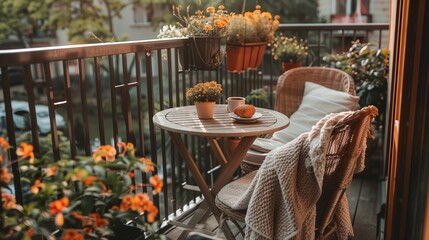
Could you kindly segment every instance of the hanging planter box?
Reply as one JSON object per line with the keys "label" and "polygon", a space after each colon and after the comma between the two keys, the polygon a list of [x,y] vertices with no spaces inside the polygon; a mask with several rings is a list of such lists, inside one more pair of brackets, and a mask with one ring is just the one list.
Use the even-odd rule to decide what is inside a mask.
{"label": "hanging planter box", "polygon": [[227,52],[227,67],[228,71],[237,72],[241,72],[249,69],[253,69],[257,68],[261,65],[265,51],[266,46],[268,42],[256,42],[254,43],[244,43],[239,45],[227,44],[226,50]]}
{"label": "hanging planter box", "polygon": [[222,62],[223,57],[225,52],[221,50],[222,41],[222,37],[189,37],[191,44],[191,59],[193,64],[196,69],[201,70],[217,70]]}

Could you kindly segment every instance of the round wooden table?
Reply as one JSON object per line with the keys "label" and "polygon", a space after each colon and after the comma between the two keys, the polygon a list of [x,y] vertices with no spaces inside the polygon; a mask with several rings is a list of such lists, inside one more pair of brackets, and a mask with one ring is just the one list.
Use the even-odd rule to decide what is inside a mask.
{"label": "round wooden table", "polygon": [[[261,108],[255,110],[263,116],[253,122],[242,123],[237,121],[229,116],[227,109],[227,105],[219,104],[215,107],[213,119],[199,119],[197,115],[195,106],[187,106],[168,109],[159,112],[154,115],[153,120],[155,125],[169,132],[172,140],[176,146],[191,173],[193,178],[204,196],[208,206],[218,221],[220,217],[220,213],[215,204],[214,199],[219,190],[231,180],[235,171],[239,166],[247,151],[258,136],[265,134],[269,134],[285,128],[289,125],[289,118],[283,114],[273,110]],[[221,164],[221,171],[214,183],[213,187],[210,189],[199,170],[181,137],[181,134],[185,134],[206,137],[211,147],[213,154]],[[222,138],[229,138],[231,137],[241,139],[238,145],[228,158],[220,146],[218,140]],[[224,223],[227,229],[223,229],[225,234],[228,239],[233,239],[230,230]]]}

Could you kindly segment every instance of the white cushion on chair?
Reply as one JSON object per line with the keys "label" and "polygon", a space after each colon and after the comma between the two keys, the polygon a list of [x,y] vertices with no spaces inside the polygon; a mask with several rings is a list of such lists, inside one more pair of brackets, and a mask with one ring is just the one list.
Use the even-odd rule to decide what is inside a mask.
{"label": "white cushion on chair", "polygon": [[256,165],[260,165],[268,152],[280,146],[289,142],[297,137],[302,133],[310,131],[312,126],[328,114],[352,110],[356,110],[358,105],[359,97],[348,94],[350,93],[334,90],[312,82],[306,82],[302,101],[297,111],[290,116],[290,123],[287,128],[274,133],[271,139],[265,139],[259,138],[255,140],[247,154],[244,161],[248,163],[255,163]]}

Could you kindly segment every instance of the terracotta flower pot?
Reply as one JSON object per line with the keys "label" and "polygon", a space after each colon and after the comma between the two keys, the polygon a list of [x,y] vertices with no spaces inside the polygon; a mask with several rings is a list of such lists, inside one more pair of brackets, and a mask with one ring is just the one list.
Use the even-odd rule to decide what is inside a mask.
{"label": "terracotta flower pot", "polygon": [[301,61],[299,61],[295,63],[293,62],[281,62],[282,70],[284,72],[288,71],[289,70],[294,68],[301,67],[302,65]]}
{"label": "terracotta flower pot", "polygon": [[212,119],[214,114],[214,108],[216,103],[214,102],[195,102],[196,110],[197,110],[198,118],[203,119]]}
{"label": "terracotta flower pot", "polygon": [[254,43],[245,43],[238,45],[227,44],[226,50],[227,52],[227,67],[228,71],[232,71],[239,72],[244,71],[248,69],[254,69],[260,66],[262,62],[266,47],[267,43],[265,42],[258,42]]}

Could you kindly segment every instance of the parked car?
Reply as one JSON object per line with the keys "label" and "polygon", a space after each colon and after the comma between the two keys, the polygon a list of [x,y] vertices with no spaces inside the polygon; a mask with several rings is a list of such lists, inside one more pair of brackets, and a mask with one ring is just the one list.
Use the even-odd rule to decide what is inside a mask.
{"label": "parked car", "polygon": [[[24,130],[29,129],[29,111],[28,102],[24,101],[19,101],[13,100],[11,103],[13,115],[13,120],[16,128]],[[49,110],[48,106],[44,105],[35,105],[36,116],[37,126],[40,134],[47,134],[51,131],[50,127]],[[65,127],[65,121],[63,117],[59,113],[55,113],[56,124],[58,129]],[[0,118],[3,124],[5,121],[6,113],[5,110],[5,103],[0,103]]]}
{"label": "parked car", "polygon": [[[24,83],[25,75],[24,71],[22,67],[9,67],[8,70],[8,74],[9,78],[10,86],[22,85]],[[2,74],[3,76],[1,69],[0,70],[0,87],[1,89],[3,85],[2,82]]]}

